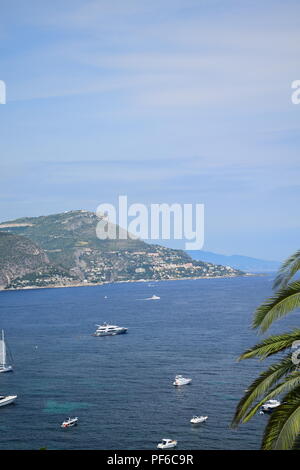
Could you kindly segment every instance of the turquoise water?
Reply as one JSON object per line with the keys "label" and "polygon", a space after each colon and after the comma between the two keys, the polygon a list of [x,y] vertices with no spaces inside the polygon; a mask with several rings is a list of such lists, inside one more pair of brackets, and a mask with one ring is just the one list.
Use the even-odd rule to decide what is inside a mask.
{"label": "turquoise water", "polygon": [[[15,363],[14,373],[0,375],[0,394],[18,394],[16,405],[0,408],[1,449],[38,449],[45,446],[50,449],[155,449],[158,441],[166,437],[178,440],[178,449],[258,449],[267,417],[258,415],[249,423],[236,430],[230,430],[229,425],[237,402],[244,390],[265,365],[256,360],[236,362],[237,355],[259,339],[250,327],[252,313],[257,305],[271,293],[271,276],[228,279],[216,279],[143,283],[130,283],[78,288],[9,291],[0,293],[0,327],[4,328]],[[95,324],[104,321],[128,327],[128,334],[111,337],[96,338],[91,335],[95,329]],[[183,374],[193,379],[192,384],[181,388],[172,387],[175,374]],[[67,416],[79,416],[77,428],[61,429],[60,424]],[[208,414],[208,421],[197,427],[190,426],[189,421],[193,414]],[[295,313],[285,321],[285,331],[299,322],[299,314]],[[158,301],[140,301],[154,294],[162,298]],[[272,331],[283,331],[280,322]]]}

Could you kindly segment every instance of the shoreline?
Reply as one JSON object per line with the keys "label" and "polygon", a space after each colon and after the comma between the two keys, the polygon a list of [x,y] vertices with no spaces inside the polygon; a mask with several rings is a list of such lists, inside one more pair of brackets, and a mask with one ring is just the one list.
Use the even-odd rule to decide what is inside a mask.
{"label": "shoreline", "polygon": [[158,279],[153,279],[131,280],[109,281],[104,281],[96,283],[87,283],[87,282],[65,285],[59,285],[37,286],[33,286],[14,288],[10,288],[0,289],[0,293],[10,291],[22,291],[40,289],[50,289],[63,288],[84,287],[88,287],[106,285],[110,284],[133,283],[149,283],[171,281],[179,281],[190,280],[207,279],[205,280],[214,279],[232,279],[242,277],[265,276],[272,273],[246,273],[241,275],[231,276],[230,275],[224,276],[210,276],[188,277],[180,278]]}

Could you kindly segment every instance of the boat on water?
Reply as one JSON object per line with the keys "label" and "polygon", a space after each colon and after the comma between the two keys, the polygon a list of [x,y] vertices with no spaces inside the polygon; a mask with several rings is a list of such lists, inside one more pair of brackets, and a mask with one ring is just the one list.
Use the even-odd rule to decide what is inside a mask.
{"label": "boat on water", "polygon": [[0,396],[0,407],[11,404],[12,403],[16,400],[17,396],[18,395],[13,395],[9,396]]}
{"label": "boat on water", "polygon": [[168,439],[162,439],[160,443],[157,446],[157,448],[162,449],[166,449],[173,448],[177,446],[177,442],[176,440]]}
{"label": "boat on water", "polygon": [[193,416],[193,418],[189,421],[193,424],[198,424],[204,422],[208,419],[208,416]]}
{"label": "boat on water", "polygon": [[4,330],[2,330],[2,335],[0,341],[0,373],[11,372],[13,369],[11,364],[10,366],[7,362],[7,348],[4,336]]}
{"label": "boat on water", "polygon": [[63,422],[61,425],[62,428],[72,427],[77,425],[78,421],[78,417],[75,417],[73,418],[70,417],[64,421]]}
{"label": "boat on water", "polygon": [[103,325],[96,325],[97,329],[93,335],[98,337],[101,336],[111,336],[121,334],[123,334],[127,332],[128,328],[121,327],[119,326],[113,325],[106,323],[101,324]]}
{"label": "boat on water", "polygon": [[180,386],[184,385],[189,384],[193,381],[192,380],[191,378],[185,378],[181,375],[176,375],[173,384],[175,386]]}
{"label": "boat on water", "polygon": [[146,299],[147,300],[160,300],[160,297],[155,295],[151,295],[153,296]]}
{"label": "boat on water", "polygon": [[260,413],[262,414],[266,413],[270,413],[276,408],[279,406],[280,406],[281,402],[275,399],[271,399],[261,406],[261,410]]}

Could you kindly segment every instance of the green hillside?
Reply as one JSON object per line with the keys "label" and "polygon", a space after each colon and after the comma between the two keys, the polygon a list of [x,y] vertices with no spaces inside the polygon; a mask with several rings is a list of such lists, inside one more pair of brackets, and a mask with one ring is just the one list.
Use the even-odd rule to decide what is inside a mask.
{"label": "green hillside", "polygon": [[[92,283],[147,279],[173,279],[195,277],[236,276],[244,273],[235,269],[203,262],[192,260],[188,254],[181,250],[174,250],[157,245],[151,245],[139,240],[126,239],[122,240],[99,240],[96,235],[96,228],[99,218],[92,212],[79,210],[46,216],[17,219],[0,224],[0,257],[5,251],[5,238],[3,234],[8,232],[14,236],[11,240],[11,244],[18,243],[17,258],[14,265],[19,266],[19,271],[15,269],[14,276],[10,276],[5,287],[22,287]],[[40,254],[40,265],[34,269],[33,260],[27,261],[27,252],[22,247],[21,240],[29,240]],[[22,266],[28,262],[32,266],[31,270],[25,272]],[[2,265],[1,272],[2,280],[6,275],[6,265]],[[11,261],[14,257],[10,249],[5,257]]]}

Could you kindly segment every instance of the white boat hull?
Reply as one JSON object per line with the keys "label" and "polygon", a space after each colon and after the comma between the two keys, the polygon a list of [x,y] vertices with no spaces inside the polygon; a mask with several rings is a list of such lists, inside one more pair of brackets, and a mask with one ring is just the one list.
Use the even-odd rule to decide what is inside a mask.
{"label": "white boat hull", "polygon": [[8,366],[6,367],[1,367],[0,369],[0,373],[12,372],[13,370],[12,366]]}
{"label": "white boat hull", "polygon": [[203,417],[199,418],[193,418],[189,421],[193,424],[198,424],[202,423],[206,421],[208,417]]}
{"label": "white boat hull", "polygon": [[176,444],[172,445],[158,445],[157,448],[162,449],[170,449],[176,447]]}
{"label": "white boat hull", "polygon": [[281,403],[277,400],[271,400],[263,405],[262,404],[261,411],[264,413],[270,413],[279,406],[280,406]]}
{"label": "white boat hull", "polygon": [[169,449],[173,448],[177,446],[177,441],[172,442],[174,443],[164,444],[161,443],[157,445],[157,448],[162,449]]}
{"label": "white boat hull", "polygon": [[100,332],[96,332],[92,335],[97,337],[106,336],[112,336],[121,334],[125,334],[127,332],[127,328],[120,328],[119,330],[111,331]]}
{"label": "white boat hull", "polygon": [[173,383],[174,386],[180,386],[190,384],[192,381],[192,379],[186,379],[182,380],[175,380]]}
{"label": "white boat hull", "polygon": [[273,411],[278,407],[276,406],[274,407],[262,407],[261,410],[263,413],[272,413],[272,411]]}
{"label": "white boat hull", "polygon": [[17,395],[13,396],[7,396],[3,398],[0,398],[0,407],[11,404],[12,403],[16,400],[17,396]]}
{"label": "white boat hull", "polygon": [[71,427],[76,426],[77,426],[78,422],[78,418],[75,418],[69,421],[64,421],[61,426],[63,428]]}

